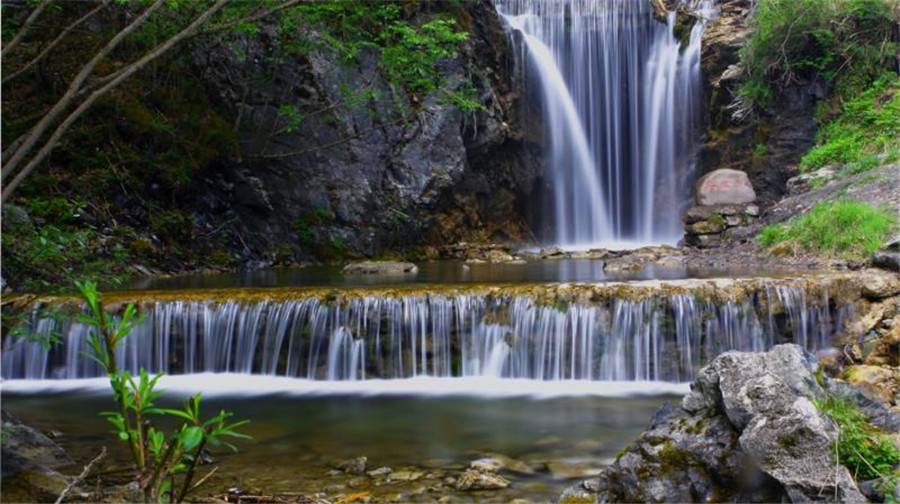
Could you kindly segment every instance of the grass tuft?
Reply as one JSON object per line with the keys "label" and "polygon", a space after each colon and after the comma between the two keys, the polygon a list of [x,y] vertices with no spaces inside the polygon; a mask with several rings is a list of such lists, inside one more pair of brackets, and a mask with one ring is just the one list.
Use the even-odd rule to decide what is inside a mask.
{"label": "grass tuft", "polygon": [[866,417],[858,407],[848,399],[827,395],[823,400],[814,401],[817,407],[834,421],[839,431],[838,439],[833,443],[832,448],[837,462],[847,467],[858,481],[870,480],[881,477],[884,482],[896,481],[897,472],[894,468],[900,464],[900,448],[894,444],[891,436],[869,424]]}
{"label": "grass tuft", "polygon": [[800,165],[804,171],[814,170],[829,164],[845,164],[844,172],[858,173],[875,167],[883,163],[894,162],[900,155],[900,81],[895,74],[886,74],[877,80],[863,92],[843,104],[840,116],[824,125],[817,135],[817,144],[802,159]]}
{"label": "grass tuft", "polygon": [[850,199],[819,202],[806,214],[793,219],[785,224],[777,224],[766,227],[757,238],[761,245],[768,247],[785,242],[793,242],[802,246],[805,250],[831,256],[846,258],[864,258],[882,247],[897,219],[885,210],[874,208],[865,203]]}

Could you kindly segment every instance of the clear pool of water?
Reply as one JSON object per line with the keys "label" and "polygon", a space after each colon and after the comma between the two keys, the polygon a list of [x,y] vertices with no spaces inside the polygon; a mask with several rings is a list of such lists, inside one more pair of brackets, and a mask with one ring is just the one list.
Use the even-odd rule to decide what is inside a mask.
{"label": "clear pool of water", "polygon": [[[643,430],[654,412],[670,395],[620,397],[560,396],[542,398],[462,395],[432,396],[401,394],[368,396],[356,394],[296,395],[277,393],[258,396],[220,394],[206,400],[205,409],[211,413],[222,407],[252,421],[245,429],[254,439],[240,443],[240,453],[218,450],[213,454],[218,471],[199,491],[199,496],[217,494],[234,485],[267,493],[321,494],[330,500],[354,493],[367,492],[374,502],[403,501],[433,502],[444,495],[457,502],[508,501],[519,496],[538,502],[548,500],[584,475],[595,473],[614,459],[616,453]],[[114,448],[107,468],[126,465],[124,446],[109,431],[108,425],[98,414],[113,407],[109,396],[97,391],[35,392],[6,392],[3,407],[34,427],[63,432],[60,441],[77,462],[68,472],[74,473],[104,445]],[[444,483],[446,478],[458,476],[471,460],[497,453],[524,463],[534,474],[503,473],[513,484],[503,491],[461,492]],[[335,462],[366,455],[370,469],[385,466],[399,472],[422,473],[412,481],[398,481],[334,472]],[[174,393],[165,400],[175,403]]]}

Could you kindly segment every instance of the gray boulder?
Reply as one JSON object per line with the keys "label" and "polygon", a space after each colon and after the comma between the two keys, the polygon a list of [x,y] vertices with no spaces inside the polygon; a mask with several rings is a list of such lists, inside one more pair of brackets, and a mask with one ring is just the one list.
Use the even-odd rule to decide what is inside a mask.
{"label": "gray boulder", "polygon": [[896,271],[900,271],[900,252],[894,252],[886,250],[884,251],[874,251],[872,259],[873,265],[883,269]]}
{"label": "gray boulder", "polygon": [[780,345],[765,353],[726,352],[702,369],[679,408],[666,403],[655,415],[650,426],[599,478],[584,482],[563,494],[560,502],[591,495],[599,502],[620,501],[721,501],[866,502],[846,467],[835,466],[830,447],[838,434],[836,426],[814,406],[810,398],[823,396],[824,391],[814,375],[817,365],[814,357],[797,345]]}
{"label": "gray boulder", "polygon": [[697,183],[697,204],[702,206],[719,205],[735,205],[751,203],[756,200],[756,194],[747,174],[743,171],[723,168],[711,172],[701,177]]}

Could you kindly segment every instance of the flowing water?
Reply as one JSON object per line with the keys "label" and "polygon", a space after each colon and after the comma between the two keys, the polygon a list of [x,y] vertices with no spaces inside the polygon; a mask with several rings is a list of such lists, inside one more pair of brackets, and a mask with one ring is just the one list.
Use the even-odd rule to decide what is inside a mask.
{"label": "flowing water", "polygon": [[[500,0],[497,9],[513,31],[520,35],[524,51],[525,87],[538,89],[544,127],[546,177],[551,188],[547,240],[573,248],[613,242],[650,243],[675,243],[683,236],[680,218],[690,197],[694,168],[694,157],[699,138],[699,117],[701,97],[700,52],[704,22],[695,23],[684,43],[676,38],[676,13],[670,12],[664,22],[654,19],[650,1],[620,0]],[[710,10],[710,2],[693,2],[693,8],[707,16]]]}
{"label": "flowing water", "polygon": [[[328,381],[430,377],[492,377],[535,380],[645,381],[683,382],[692,380],[701,365],[726,350],[761,351],[788,340],[813,351],[826,346],[841,326],[849,308],[832,304],[826,291],[810,293],[804,281],[783,280],[734,282],[747,288],[733,295],[724,288],[712,298],[704,282],[682,281],[683,289],[662,289],[645,296],[640,283],[585,287],[581,296],[566,296],[553,287],[531,286],[503,288],[477,287],[337,291],[321,289],[295,289],[244,291],[176,291],[141,297],[139,308],[145,318],[119,349],[119,363],[127,369],[182,374],[227,372],[279,376]],[[23,339],[6,342],[2,358],[3,378],[68,379],[103,376],[97,364],[86,356],[90,328],[67,317],[35,318],[30,323],[36,333],[63,333],[65,343],[48,352],[40,343]]]}
{"label": "flowing water", "polygon": [[[393,286],[131,291],[104,294],[108,309],[117,314],[127,302],[136,302],[144,319],[118,350],[118,363],[135,373],[140,368],[163,372],[164,404],[202,390],[208,413],[224,408],[252,420],[239,455],[217,450],[212,454],[219,469],[199,495],[217,494],[236,486],[251,492],[317,495],[332,501],[363,492],[375,502],[433,502],[445,496],[452,502],[509,501],[520,496],[535,501],[549,500],[575,480],[599,473],[646,425],[659,405],[685,393],[701,364],[729,349],[760,351],[787,340],[813,350],[826,347],[852,313],[840,280],[797,277],[558,284],[470,284]],[[35,333],[60,333],[64,342],[48,351],[38,343],[19,338],[3,340],[3,407],[36,427],[62,431],[61,443],[78,462],[66,472],[74,474],[102,443],[113,448],[107,481],[120,477],[111,469],[128,465],[124,444],[116,443],[98,414],[111,408],[108,379],[85,354],[88,328],[71,319],[84,306],[70,298],[41,298],[28,325]],[[471,461],[486,456],[501,457],[518,470],[503,472],[513,485],[501,491],[463,492],[451,485]],[[337,461],[367,455],[370,469],[388,466],[394,476],[353,475],[334,470]],[[39,318],[41,307],[55,307],[57,318]],[[15,496],[15,481],[4,481],[4,491]]]}

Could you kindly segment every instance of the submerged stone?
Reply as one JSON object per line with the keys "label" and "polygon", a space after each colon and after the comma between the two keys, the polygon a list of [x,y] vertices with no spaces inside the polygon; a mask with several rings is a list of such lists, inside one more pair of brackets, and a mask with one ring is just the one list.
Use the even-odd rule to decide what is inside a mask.
{"label": "submerged stone", "polygon": [[463,491],[484,490],[493,490],[506,488],[510,484],[508,480],[501,476],[493,473],[468,469],[457,479],[455,484],[456,488]]}
{"label": "submerged stone", "polygon": [[336,465],[337,469],[349,474],[362,474],[366,471],[367,461],[367,457],[363,456],[358,457],[340,462]]}
{"label": "submerged stone", "polygon": [[352,263],[345,266],[342,271],[345,275],[394,275],[415,274],[418,270],[417,265],[406,262],[384,261],[363,261],[365,262]]}

